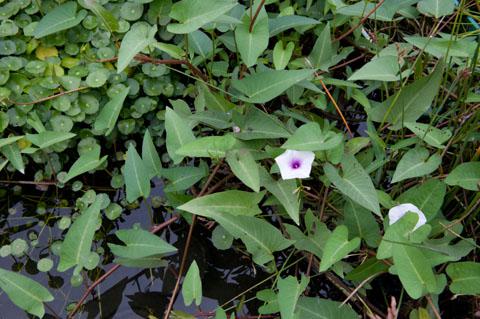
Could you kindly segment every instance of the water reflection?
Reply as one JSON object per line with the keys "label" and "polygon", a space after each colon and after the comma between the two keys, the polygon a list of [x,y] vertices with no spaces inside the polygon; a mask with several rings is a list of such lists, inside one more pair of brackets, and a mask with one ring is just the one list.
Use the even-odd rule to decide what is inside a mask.
{"label": "water reflection", "polygon": [[[49,248],[54,241],[63,239],[65,232],[59,229],[56,223],[61,216],[71,216],[72,209],[54,207],[59,201],[56,193],[51,188],[52,198],[45,193],[24,187],[24,191],[33,193],[21,197],[14,195],[10,187],[6,187],[8,191],[7,196],[0,200],[0,207],[5,207],[0,212],[0,246],[11,243],[15,238],[23,238],[30,244],[29,238],[37,237],[37,247],[30,247],[26,256],[0,258],[0,267],[7,269],[21,269],[21,273],[48,287],[55,300],[47,304],[45,318],[66,318],[68,305],[78,301],[86,288],[85,284],[113,266],[110,262],[111,256],[100,266],[88,273],[91,278],[79,287],[72,287],[70,283],[71,270],[64,273],[57,272],[58,257],[52,254]],[[176,279],[180,254],[175,254],[168,258],[168,267],[153,269],[138,269],[122,267],[101,284],[87,300],[81,312],[75,318],[146,318],[150,316],[161,317]],[[191,314],[214,311],[217,306],[225,303],[268,276],[259,269],[253,269],[253,264],[241,254],[232,249],[224,251],[220,251],[214,248],[209,238],[210,232],[198,225],[190,248],[189,263],[195,259],[201,270],[204,296],[200,307],[185,307],[180,293],[177,298],[174,308]],[[105,220],[99,233],[103,233],[104,239],[98,241],[98,245],[106,249],[106,241],[115,240],[114,232],[118,229],[127,229],[137,224],[146,229],[151,226],[146,204],[142,203],[139,208],[124,212],[121,218],[114,222]],[[182,253],[189,224],[181,222],[173,225],[161,234],[162,238],[178,248]],[[0,293],[0,318],[23,318],[27,315],[12,303],[5,294]],[[44,257],[50,257],[56,265],[47,273],[38,272],[35,262]],[[40,199],[50,204],[43,215],[36,212],[37,203]],[[254,313],[260,304],[254,302],[245,304],[245,313]],[[151,194],[162,195],[161,183],[157,183]],[[164,213],[159,210],[154,210],[154,220],[164,219]],[[111,200],[119,201],[123,196],[118,191]],[[255,295],[255,291],[246,295],[247,299]],[[72,198],[64,189],[66,193],[57,195]],[[227,306],[234,306],[239,301],[234,301]],[[94,245],[93,250],[100,248]]]}

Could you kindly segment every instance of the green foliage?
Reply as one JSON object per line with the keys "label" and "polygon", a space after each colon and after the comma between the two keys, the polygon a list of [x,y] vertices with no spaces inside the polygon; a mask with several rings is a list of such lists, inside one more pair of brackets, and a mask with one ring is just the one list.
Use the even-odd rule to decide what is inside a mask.
{"label": "green foliage", "polygon": [[202,298],[202,284],[200,276],[200,272],[197,264],[195,259],[191,264],[185,276],[182,287],[182,294],[184,301],[185,305],[188,306],[195,300],[195,303],[197,306],[201,304]]}
{"label": "green foliage", "polygon": [[445,181],[448,185],[457,185],[462,187],[468,190],[476,191],[480,190],[480,162],[467,162],[469,163],[464,163],[457,166],[448,176]]}
{"label": "green foliage", "polygon": [[437,154],[430,155],[427,149],[421,147],[417,147],[408,151],[402,158],[399,162],[392,178],[392,184],[406,179],[411,178],[422,176],[429,174],[436,170],[441,163],[441,157]]}
{"label": "green foliage", "polygon": [[167,254],[172,253],[177,251],[177,249],[155,235],[141,229],[130,229],[126,230],[120,230],[116,232],[116,236],[126,245],[118,245],[109,243],[108,245],[112,252],[116,257],[116,262],[129,267],[138,267],[142,268],[147,267],[151,268],[163,265],[162,257]]}
{"label": "green foliage", "polygon": [[60,259],[57,269],[62,272],[76,266],[84,267],[89,255],[95,232],[98,226],[98,220],[100,212],[101,202],[98,196],[94,201],[74,222],[70,228],[61,246]]}
{"label": "green foliage", "polygon": [[45,311],[43,303],[46,302],[53,301],[54,298],[47,289],[35,281],[23,275],[0,268],[0,289],[4,291],[8,295],[12,302],[22,309],[29,313],[37,316],[41,318],[44,315]]}
{"label": "green foliage", "polygon": [[341,163],[343,174],[343,176],[339,175],[338,171],[330,164],[326,163],[325,168],[325,173],[331,182],[338,188],[341,193],[360,205],[368,209],[378,215],[380,215],[380,210],[377,195],[371,179],[355,158],[354,156],[345,154]]}
{"label": "green foliage", "polygon": [[295,277],[290,276],[284,279],[279,279],[277,284],[278,290],[278,294],[277,301],[279,306],[279,310],[282,318],[288,319],[292,319],[296,317],[294,312],[299,298],[303,292],[307,287],[309,282],[309,278],[302,276],[300,283],[298,283]]}
{"label": "green foliage", "polygon": [[[255,296],[264,303],[257,312],[285,318],[357,318],[351,307],[315,295],[319,271],[328,273],[321,277],[331,281],[333,274],[362,288],[354,294],[368,302],[371,281],[398,276],[398,291],[403,290],[413,299],[428,297],[442,311],[445,287],[455,294],[479,294],[475,247],[480,182],[478,116],[478,44],[475,6],[468,0],[454,6],[454,1],[425,0],[347,1],[125,0],[3,1],[0,10],[0,203],[6,212],[1,219],[0,257],[16,258],[11,271],[0,269],[0,289],[18,306],[32,315],[43,316],[45,302],[54,299],[46,289],[27,277],[38,270],[53,285],[55,268],[60,272],[75,268],[69,280],[72,288],[100,278],[109,262],[136,268],[178,267],[176,261],[164,258],[177,250],[167,242],[188,237],[186,233],[193,214],[198,215],[187,261],[194,259],[182,284],[183,299],[204,309],[201,295],[212,297],[210,285],[201,285],[204,243],[210,242],[230,260],[254,267],[253,276],[270,274]],[[401,203],[415,205],[425,216],[427,223],[414,230],[419,215],[408,213],[391,225],[388,210]],[[284,165],[274,160],[287,150],[305,152],[314,157],[311,169],[299,157]],[[137,226],[124,230],[136,217],[146,229],[166,221],[170,228],[157,236]],[[283,180],[283,169],[311,171],[308,177]],[[227,311],[204,308],[217,318],[227,318]],[[294,265],[296,273],[311,273],[312,280],[292,277]],[[192,315],[176,310],[170,316],[191,319]],[[421,307],[410,314],[412,318],[428,312]],[[42,197],[28,196],[33,184]],[[243,305],[244,294],[233,302]],[[172,215],[178,225],[169,224]],[[178,241],[179,250],[188,249]]]}

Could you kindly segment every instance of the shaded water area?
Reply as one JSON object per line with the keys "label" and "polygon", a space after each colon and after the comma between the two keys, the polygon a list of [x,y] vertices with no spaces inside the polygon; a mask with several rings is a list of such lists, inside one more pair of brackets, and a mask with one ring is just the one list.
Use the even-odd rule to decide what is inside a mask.
{"label": "shaded water area", "polygon": [[[72,270],[62,273],[55,271],[59,256],[54,256],[49,249],[52,242],[63,239],[65,232],[58,228],[56,222],[62,216],[71,216],[72,208],[54,207],[61,197],[57,196],[54,187],[43,193],[35,190],[35,186],[22,186],[22,195],[15,195],[11,184],[1,188],[6,192],[1,200],[0,226],[1,230],[1,246],[10,243],[17,238],[27,239],[39,236],[37,247],[30,247],[26,256],[16,258],[12,256],[0,258],[0,267],[7,269],[21,269],[22,273],[48,287],[55,299],[47,305],[45,318],[66,317],[66,306],[78,300],[92,280],[86,278],[80,287],[72,287],[70,280]],[[167,267],[152,269],[143,269],[122,267],[101,284],[95,292],[96,299],[88,298],[83,311],[77,318],[142,318],[151,315],[160,317],[164,311],[170,293],[173,289],[189,224],[182,222],[173,225],[162,233],[162,238],[178,248],[179,253],[166,257]],[[197,261],[202,274],[203,290],[202,304],[199,308],[183,306],[183,301],[180,294],[176,301],[174,309],[180,310],[193,314],[211,311],[219,305],[226,303],[267,276],[258,267],[254,267],[251,261],[232,249],[220,251],[213,247],[206,229],[197,227],[191,244],[189,258]],[[114,232],[119,229],[130,229],[136,224],[147,230],[151,226],[149,213],[146,204],[142,203],[139,208],[129,210],[125,209],[122,217],[112,222],[105,218],[100,232],[106,237],[97,241],[103,247],[93,246],[93,250],[107,249],[105,239],[110,242],[115,241]],[[26,317],[25,313],[9,301],[8,297],[2,293],[0,297],[0,318],[19,318]],[[35,262],[44,257],[51,257],[56,265],[47,273],[38,272]],[[101,265],[89,273],[91,278],[98,277],[100,267],[104,272],[114,266],[109,257]],[[47,211],[41,215],[37,214],[37,204],[39,200],[47,202]],[[251,301],[244,306],[245,313],[252,312],[261,305]],[[153,209],[154,220],[168,218],[160,209]],[[162,184],[157,182],[151,196],[161,195]],[[112,197],[119,201],[122,195],[118,193]],[[245,294],[247,299],[253,295]]]}
{"label": "shaded water area", "polygon": [[[47,303],[45,318],[67,318],[68,306],[74,305],[93,281],[114,266],[112,255],[101,253],[108,250],[106,243],[119,241],[114,234],[117,229],[128,229],[139,226],[145,229],[150,229],[152,218],[155,223],[160,223],[172,216],[159,208],[146,207],[151,204],[143,202],[139,207],[132,209],[125,208],[121,217],[112,222],[104,217],[102,227],[97,233],[92,249],[104,258],[94,270],[83,273],[84,281],[79,287],[73,287],[70,281],[73,269],[61,273],[55,270],[60,258],[52,253],[52,242],[63,240],[67,230],[62,231],[58,226],[58,220],[63,216],[72,216],[74,202],[65,198],[77,198],[82,193],[72,193],[68,186],[61,190],[51,186],[43,190],[36,189],[35,185],[2,184],[0,203],[0,246],[12,243],[17,237],[26,240],[29,245],[27,253],[20,257],[9,256],[0,259],[0,268],[18,271],[47,287],[54,297],[54,301]],[[169,297],[174,286],[189,226],[184,220],[173,224],[161,232],[161,238],[178,248],[178,253],[166,257],[166,266],[161,268],[147,269],[121,267],[94,290],[94,298],[90,295],[76,318],[144,318],[161,317],[167,305]],[[254,264],[242,250],[234,245],[231,249],[219,250],[214,247],[211,241],[211,231],[200,225],[195,228],[194,236],[190,247],[187,266],[194,258],[199,266],[202,278],[203,292],[202,304],[198,307],[192,306],[186,308],[180,292],[173,308],[203,318],[221,304],[226,309],[235,310],[239,317],[257,314],[258,309],[263,303],[253,297],[258,290],[271,287],[273,281],[267,280],[270,275]],[[0,318],[27,318],[26,313],[13,304],[4,293],[0,293]],[[38,271],[36,265],[38,260],[46,257],[51,258],[54,262],[54,267],[47,273]],[[124,194],[120,191],[110,190],[109,195],[113,202],[120,202]],[[317,293],[326,297],[331,287],[327,283],[319,284]],[[151,196],[162,196],[162,183],[157,180]],[[287,256],[282,254],[277,255],[277,263],[281,266]],[[39,203],[46,203],[45,212],[38,210]],[[34,248],[31,240],[36,238],[38,242]],[[249,292],[241,294],[251,288]]]}

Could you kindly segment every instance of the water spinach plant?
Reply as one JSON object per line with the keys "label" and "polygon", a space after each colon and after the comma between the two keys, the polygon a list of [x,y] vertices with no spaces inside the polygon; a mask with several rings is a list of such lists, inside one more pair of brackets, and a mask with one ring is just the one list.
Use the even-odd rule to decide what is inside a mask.
{"label": "water spinach plant", "polygon": [[[249,0],[0,0],[0,195],[1,259],[15,259],[15,267],[0,267],[0,290],[18,307],[39,318],[53,314],[49,302],[62,297],[34,279],[26,270],[27,260],[45,274],[68,273],[72,287],[87,286],[80,298],[67,298],[56,316],[68,319],[81,315],[85,301],[98,299],[97,289],[111,274],[126,268],[171,269],[175,284],[164,300],[163,318],[242,318],[242,307],[252,301],[260,305],[248,314],[260,318],[444,318],[459,300],[467,304],[465,317],[473,317],[480,292],[480,265],[477,261],[478,214],[480,210],[480,175],[479,6],[478,1],[422,0]],[[205,308],[205,281],[199,261],[192,257],[192,235],[200,227],[218,251],[232,250],[237,258],[246,259],[251,269],[268,274],[250,288],[254,296]],[[9,236],[12,208],[8,192],[26,192],[35,186],[37,192],[54,193],[54,206],[70,208],[67,215],[55,215],[42,199],[32,217],[43,230],[33,237]],[[131,217],[127,212],[142,206],[150,213],[140,217],[151,226],[118,227],[117,221]],[[185,245],[177,247],[168,241],[164,231],[176,224],[184,224]],[[61,231],[60,239],[39,244],[53,222]],[[319,282],[326,282],[337,292],[327,296],[318,290]],[[62,199],[57,194],[68,189],[72,198]],[[176,300],[181,297],[185,306],[197,306],[180,309]]]}

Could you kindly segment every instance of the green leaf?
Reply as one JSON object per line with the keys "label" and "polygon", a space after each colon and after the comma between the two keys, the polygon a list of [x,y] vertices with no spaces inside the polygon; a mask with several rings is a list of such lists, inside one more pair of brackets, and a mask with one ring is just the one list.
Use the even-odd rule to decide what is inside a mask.
{"label": "green leaf", "polygon": [[49,131],[44,131],[37,134],[26,134],[26,139],[33,143],[41,149],[43,149],[60,142],[70,139],[77,135],[72,133],[67,132]]}
{"label": "green leaf", "polygon": [[455,8],[454,1],[434,0],[420,0],[417,5],[418,11],[425,15],[432,16],[438,19],[443,16],[449,15],[453,13]]}
{"label": "green leaf", "polygon": [[450,37],[442,38],[423,37],[417,36],[405,36],[404,38],[407,42],[420,49],[438,58],[457,57],[467,58],[471,57],[475,54],[476,46],[476,42],[466,38],[460,38],[455,40]]}
{"label": "green leaf", "polygon": [[348,238],[348,228],[343,225],[339,225],[335,229],[329,237],[325,245],[323,254],[319,269],[320,272],[326,271],[331,266],[345,257],[351,252],[357,249],[360,245],[360,238],[357,237],[349,241]]}
{"label": "green leaf", "polygon": [[[25,170],[25,165],[17,143],[12,142],[0,148],[0,152],[5,156],[15,169],[24,174]],[[13,137],[16,138],[18,137]]]}
{"label": "green leaf", "polygon": [[284,124],[275,117],[264,112],[253,106],[248,108],[246,113],[243,119],[243,123],[237,123],[241,129],[240,133],[237,133],[235,136],[241,139],[248,140],[254,139],[279,138],[289,137],[292,134],[286,129]]}
{"label": "green leaf", "polygon": [[[198,214],[212,219],[219,223],[222,227],[234,237],[243,241],[247,249],[253,256],[253,261],[260,265],[273,260],[273,253],[284,249],[290,246],[294,242],[284,238],[279,230],[268,222],[262,219],[251,216],[237,216],[214,211],[209,211],[208,216],[204,214],[205,211],[198,210]],[[179,209],[183,209],[180,205]]]}
{"label": "green leaf", "polygon": [[120,257],[115,258],[115,263],[126,267],[137,268],[152,268],[165,267],[169,264],[163,257],[163,255],[153,255],[145,257],[133,259],[128,258]]}
{"label": "green leaf", "polygon": [[360,282],[374,275],[386,272],[389,268],[384,261],[379,260],[375,257],[371,257],[365,261],[360,265],[347,274],[346,279],[349,280]]}
{"label": "green leaf", "polygon": [[421,123],[407,122],[403,124],[410,130],[419,138],[423,140],[428,144],[434,147],[442,149],[446,147],[442,145],[442,144],[449,140],[453,134],[450,130],[446,129],[441,130],[430,125]]}
{"label": "green leaf", "polygon": [[347,304],[343,305],[339,302],[321,298],[315,297],[301,297],[298,302],[297,307],[297,314],[298,318],[321,319],[335,319],[339,318],[344,319],[358,319],[358,314]]}
{"label": "green leaf", "polygon": [[127,230],[120,230],[115,233],[116,235],[125,245],[119,245],[108,243],[108,245],[114,255],[122,258],[133,259],[140,259],[146,257],[169,254],[177,251],[177,249],[163,240],[159,237],[143,229],[129,229]]}
{"label": "green leaf", "polygon": [[0,139],[0,148],[1,148],[8,145],[13,143],[23,138],[24,136],[22,135],[20,136],[13,136],[6,138],[4,138]]}
{"label": "green leaf", "polygon": [[145,132],[142,145],[142,158],[148,173],[149,178],[157,177],[161,176],[162,166],[160,158],[151,137],[149,130],[147,129]]}
{"label": "green leaf", "polygon": [[409,178],[420,177],[429,174],[433,172],[438,168],[441,163],[441,156],[437,154],[433,154],[433,155],[429,157],[429,152],[426,148],[420,147],[415,147],[417,148],[410,149],[402,158],[399,162],[392,178],[392,184]]}
{"label": "green leaf", "polygon": [[451,291],[455,294],[468,295],[480,295],[480,263],[472,262],[466,261],[468,262],[461,262],[449,264],[446,270],[447,274],[452,280],[449,287]]}
{"label": "green leaf", "polygon": [[375,13],[369,16],[370,19],[384,21],[392,21],[396,12],[400,10],[403,7],[407,7],[411,5],[411,1],[386,0],[377,10],[373,10],[376,5],[377,4],[369,1],[364,0],[355,3],[355,4],[347,6],[342,6],[336,10],[336,13],[341,15],[363,17],[367,16],[371,12],[375,11]]}
{"label": "green leaf", "polygon": [[311,77],[316,70],[310,70],[304,69],[302,70],[267,70],[250,75],[247,76],[240,80],[232,80],[232,86],[245,96],[237,97],[244,101],[252,103],[264,103],[269,101],[283,93],[286,90],[294,85]]}
{"label": "green leaf", "polygon": [[200,86],[200,90],[203,94],[205,99],[205,102],[207,109],[216,111],[227,112],[235,108],[236,106],[221,95],[217,93],[211,91],[206,85],[202,84]]}
{"label": "green leaf", "polygon": [[248,68],[256,64],[258,58],[264,51],[268,47],[269,37],[268,15],[264,7],[261,8],[251,32],[249,31],[251,21],[250,12],[256,12],[260,1],[256,1],[252,9],[247,9],[242,18],[242,23],[236,26],[235,31],[235,39],[238,50],[243,61]]}
{"label": "green leaf", "polygon": [[200,276],[200,272],[197,264],[195,259],[191,264],[185,276],[184,280],[182,284],[182,295],[186,306],[190,306],[195,299],[195,305],[200,306],[202,299],[202,284]]}
{"label": "green leaf", "polygon": [[309,17],[293,15],[287,15],[285,16],[279,16],[273,19],[269,19],[269,29],[270,37],[273,37],[278,34],[282,32],[291,28],[302,27],[313,26],[319,24],[320,22],[316,20]]}
{"label": "green leaf", "polygon": [[318,222],[316,229],[313,233],[309,232],[308,236],[302,233],[296,226],[289,224],[285,224],[285,227],[291,238],[291,239],[295,240],[295,248],[312,253],[316,256],[321,259],[322,257],[325,244],[330,235],[330,232],[324,223]]}
{"label": "green leaf", "polygon": [[277,297],[280,310],[281,318],[284,319],[293,319],[298,318],[294,313],[298,301],[300,296],[304,292],[307,287],[309,282],[309,278],[303,275],[299,284],[296,278],[292,276],[288,276],[286,279],[279,278],[277,284],[278,289],[278,293]]}
{"label": "green leaf", "polygon": [[358,204],[368,209],[381,217],[379,203],[375,189],[371,179],[360,164],[353,155],[345,154],[341,162],[343,172],[343,176],[340,176],[338,172],[332,164],[326,163],[324,167],[325,173],[330,181],[338,188],[340,192]]}
{"label": "green leaf", "polygon": [[184,34],[192,32],[198,29],[219,17],[237,5],[236,0],[204,0],[200,1],[194,0],[181,0],[181,1],[174,3],[169,14],[171,18],[181,22],[179,23],[169,23],[167,27],[168,32],[179,34]]}
{"label": "green leaf", "polygon": [[13,303],[30,314],[43,318],[45,311],[43,303],[52,301],[55,299],[46,288],[38,283],[38,282],[18,273],[10,271],[0,268],[0,289],[5,292]]}
{"label": "green leaf", "polygon": [[65,271],[74,266],[78,266],[83,267],[89,256],[94,235],[98,225],[98,221],[100,214],[100,210],[102,203],[101,197],[96,197],[94,202],[76,219],[68,231],[62,244],[60,254],[60,259],[57,270],[61,272]]}
{"label": "green leaf", "polygon": [[398,81],[399,79],[400,66],[399,64],[398,57],[394,56],[380,56],[363,65],[360,69],[356,70],[348,79],[350,81],[364,80],[389,81]]}
{"label": "green leaf", "polygon": [[138,53],[145,49],[149,45],[155,42],[155,35],[157,31],[157,27],[156,25],[152,27],[145,23],[140,24],[135,24],[125,35],[121,43],[118,55],[117,72],[120,73],[125,69],[135,56]]}
{"label": "green leaf", "polygon": [[135,148],[132,144],[130,144],[127,152],[127,156],[123,173],[125,181],[126,189],[126,195],[127,201],[131,203],[139,197],[147,198],[150,194],[150,179],[148,173],[147,168],[144,162],[140,157]]}
{"label": "green leaf", "polygon": [[320,151],[332,149],[338,146],[342,142],[343,138],[342,134],[331,132],[333,131],[322,132],[319,124],[315,122],[310,122],[299,127],[294,133],[281,147],[284,149],[288,149],[302,151]]}
{"label": "green leaf", "polygon": [[459,165],[452,170],[445,180],[445,183],[452,186],[456,185],[468,190],[476,191],[480,191],[480,162],[468,162]]}
{"label": "green leaf", "polygon": [[178,207],[178,209],[206,217],[214,218],[219,213],[235,215],[241,215],[252,216],[260,214],[261,210],[259,209],[258,204],[264,196],[264,193],[254,193],[235,190],[227,190],[229,191],[220,192],[196,198]]}
{"label": "green leaf", "polygon": [[84,0],[85,6],[85,7],[92,11],[100,20],[105,28],[111,33],[115,32],[113,31],[118,31],[119,27],[119,25],[118,21],[112,13],[104,8],[103,6],[96,2],[96,0],[86,0],[85,2]]}
{"label": "green leaf", "polygon": [[103,158],[99,158],[100,154],[100,147],[96,146],[91,150],[81,155],[73,164],[70,168],[66,176],[62,182],[65,183],[78,176],[87,172],[95,169],[101,165],[107,160],[108,156],[106,154]]}
{"label": "green leaf", "polygon": [[402,127],[404,122],[415,122],[431,105],[440,87],[440,83],[442,79],[444,65],[443,61],[439,61],[434,71],[428,76],[422,78],[406,86],[395,94],[391,96],[379,106],[372,109],[369,114],[372,120],[378,122],[382,122],[386,121],[392,125],[391,129],[397,130]]}
{"label": "green leaf", "polygon": [[181,191],[189,188],[193,185],[199,181],[208,174],[208,168],[204,166],[196,167],[189,166],[183,167],[175,167],[162,170],[162,176],[166,178],[171,182],[165,186],[164,191],[167,192]]}
{"label": "green leaf", "polygon": [[230,134],[228,134],[221,136],[211,136],[199,138],[192,141],[183,145],[175,151],[177,155],[193,157],[222,158],[225,157],[227,151],[228,151],[235,147],[237,143],[237,139]]}
{"label": "green leaf", "polygon": [[280,39],[276,44],[273,50],[273,62],[276,70],[284,70],[290,60],[295,46],[294,42],[288,42],[285,48],[284,49],[283,43]]}
{"label": "green leaf", "polygon": [[394,244],[393,251],[393,256],[394,264],[400,280],[408,295],[414,299],[418,299],[427,293],[435,291],[437,286],[436,280],[429,261],[418,248],[402,244]]}
{"label": "green leaf", "polygon": [[77,25],[86,17],[87,13],[85,10],[80,10],[77,15],[76,11],[77,7],[77,2],[70,1],[60,5],[56,7],[45,15],[38,23],[32,35],[37,39],[45,36],[56,33],[63,30],[69,29]]}
{"label": "green leaf", "polygon": [[174,164],[178,164],[183,160],[184,156],[176,153],[179,148],[195,140],[195,136],[185,120],[180,117],[175,111],[167,107],[165,115],[166,142],[167,151]]}
{"label": "green leaf", "polygon": [[95,121],[94,125],[94,129],[100,131],[106,130],[105,135],[107,136],[111,133],[114,128],[118,118],[123,106],[123,104],[129,92],[130,87],[125,87],[118,93],[108,102],[105,105],[101,110],[98,116]]}
{"label": "green leaf", "polygon": [[350,234],[350,237],[355,237],[357,236],[365,240],[367,244],[371,247],[377,247],[381,240],[380,233],[380,229],[375,219],[372,215],[371,212],[359,205],[348,199],[346,199],[344,207],[344,219],[343,221],[349,230]]}
{"label": "green leaf", "polygon": [[442,206],[446,192],[446,185],[441,181],[437,179],[431,179],[420,185],[415,186],[407,190],[397,197],[395,201],[399,203],[411,203],[418,207],[425,215],[427,220],[428,221],[432,220],[440,210]]}
{"label": "green leaf", "polygon": [[260,183],[259,166],[252,155],[248,150],[244,149],[240,149],[238,150],[234,150],[227,152],[226,156],[226,160],[232,171],[235,175],[238,178],[247,186],[257,193],[260,189]]}
{"label": "green leaf", "polygon": [[336,49],[333,45],[330,33],[330,26],[331,25],[327,24],[316,40],[315,44],[307,59],[308,63],[310,67],[320,69],[324,71],[328,71],[328,69],[332,64],[333,57],[336,53]]}
{"label": "green leaf", "polygon": [[285,209],[287,213],[298,226],[299,220],[300,201],[299,194],[297,188],[297,183],[295,179],[274,181],[270,178],[267,182],[264,182],[264,185],[267,190],[274,195],[276,199],[280,202]]}

